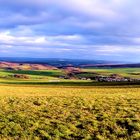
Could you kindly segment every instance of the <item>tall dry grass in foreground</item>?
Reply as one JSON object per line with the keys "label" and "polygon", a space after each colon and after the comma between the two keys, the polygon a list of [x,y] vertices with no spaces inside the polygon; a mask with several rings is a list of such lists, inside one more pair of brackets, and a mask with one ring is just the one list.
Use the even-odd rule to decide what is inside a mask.
{"label": "tall dry grass in foreground", "polygon": [[65,139],[72,140],[94,140],[92,139],[99,140],[139,140],[140,138],[140,88],[136,88],[107,87],[64,87],[50,86],[46,87],[36,86],[14,86],[0,86],[0,104],[1,102],[0,111],[0,139],[43,140],[49,139],[52,140],[61,140]]}

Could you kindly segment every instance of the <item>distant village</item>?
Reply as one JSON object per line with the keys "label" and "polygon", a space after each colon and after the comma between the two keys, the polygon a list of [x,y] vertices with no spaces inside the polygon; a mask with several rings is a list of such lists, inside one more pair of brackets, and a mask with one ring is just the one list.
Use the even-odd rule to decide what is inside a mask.
{"label": "distant village", "polygon": [[111,76],[97,76],[89,78],[80,78],[83,80],[94,80],[98,82],[127,82],[140,81],[140,79],[134,79],[127,77],[123,77],[115,76],[115,74]]}
{"label": "distant village", "polygon": [[90,81],[105,82],[127,82],[140,81],[140,79],[135,79],[127,77],[122,77],[118,76],[115,74],[114,74],[110,76],[103,76],[101,75],[89,77],[80,77],[76,78],[69,76],[61,76],[58,78],[63,79],[72,79],[85,80]]}
{"label": "distant village", "polygon": [[[90,73],[90,76],[88,76],[88,72],[83,72],[78,68],[71,68],[73,67],[69,68],[66,70],[67,76],[60,76],[61,80],[62,78],[66,79],[70,79],[73,78],[81,80],[95,81],[100,82],[129,82],[140,81],[140,78],[134,79],[136,78],[124,77],[117,74],[112,74],[107,76],[105,75],[100,75],[97,73]],[[82,74],[85,75],[83,74],[87,74],[87,76],[82,76]]]}

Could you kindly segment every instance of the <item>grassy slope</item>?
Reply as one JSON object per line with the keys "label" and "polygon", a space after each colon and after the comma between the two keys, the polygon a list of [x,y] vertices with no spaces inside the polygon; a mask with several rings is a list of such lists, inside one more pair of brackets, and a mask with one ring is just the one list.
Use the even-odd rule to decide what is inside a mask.
{"label": "grassy slope", "polygon": [[[83,71],[88,72],[94,72],[104,75],[117,74],[128,77],[135,78],[140,78],[140,68],[115,68],[107,69],[99,68],[101,69],[96,68],[98,69],[94,68],[90,68],[92,69],[83,69]],[[134,75],[137,74],[139,75]]]}
{"label": "grassy slope", "polygon": [[0,72],[0,76],[5,76],[3,75],[7,76],[5,75],[16,74],[25,74],[31,76],[50,76],[54,77],[65,74],[60,70],[43,70],[45,71],[39,70],[33,70],[35,71],[31,70],[9,70],[11,71],[2,70],[1,68]]}
{"label": "grassy slope", "polygon": [[0,109],[0,139],[38,139],[60,139],[77,140],[81,139],[88,140],[92,139],[103,140],[107,139],[112,140],[118,140],[129,139],[138,140],[140,137],[140,88],[132,86],[126,88],[120,87],[74,87],[46,86],[8,85],[0,85],[0,100],[1,104]]}
{"label": "grassy slope", "polygon": [[[16,82],[16,83],[20,82],[18,83],[23,82],[47,82],[52,79],[58,79],[57,77],[61,76],[59,75],[64,75],[63,71],[59,70],[53,70],[37,71],[28,71],[24,70],[16,71],[13,70],[13,71],[0,70],[0,82]],[[30,79],[19,79],[10,77],[10,75],[14,75],[12,74],[24,74],[30,77],[28,78]]]}

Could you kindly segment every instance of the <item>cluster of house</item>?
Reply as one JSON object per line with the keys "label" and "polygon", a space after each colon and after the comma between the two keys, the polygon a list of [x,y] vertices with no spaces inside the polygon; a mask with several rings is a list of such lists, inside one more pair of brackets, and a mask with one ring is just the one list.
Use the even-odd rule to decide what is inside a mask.
{"label": "cluster of house", "polygon": [[129,82],[133,81],[133,79],[125,77],[119,77],[105,76],[97,76],[97,78],[96,76],[94,80],[100,82]]}
{"label": "cluster of house", "polygon": [[140,79],[134,79],[127,77],[122,77],[115,74],[114,75],[106,76],[102,76],[100,75],[88,78],[82,78],[82,80],[94,80],[98,82],[127,82],[140,81]]}
{"label": "cluster of house", "polygon": [[[82,80],[86,80],[91,81],[89,80],[100,82],[127,82],[140,81],[140,79],[133,79],[128,77],[124,77],[117,74],[111,74],[113,75],[105,76],[101,75],[97,75],[90,77],[91,76],[87,77],[79,77],[78,79]],[[69,74],[68,76],[62,76],[59,78],[66,79],[71,79],[71,76],[74,76]]]}

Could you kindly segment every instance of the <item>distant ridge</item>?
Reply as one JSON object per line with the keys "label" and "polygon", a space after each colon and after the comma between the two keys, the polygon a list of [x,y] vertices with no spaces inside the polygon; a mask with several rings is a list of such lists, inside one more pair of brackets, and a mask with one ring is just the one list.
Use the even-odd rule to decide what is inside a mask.
{"label": "distant ridge", "polygon": [[134,64],[115,64],[109,63],[101,64],[103,63],[98,64],[93,62],[94,63],[92,63],[88,61],[81,62],[80,60],[80,62],[74,61],[75,62],[71,61],[56,61],[52,60],[54,61],[50,61],[46,63],[47,62],[42,63],[32,62],[14,62],[4,61],[0,61],[0,69],[4,69],[11,70],[9,69],[18,70],[49,70],[60,69],[64,69],[68,67],[87,68],[140,68],[140,63]]}
{"label": "distant ridge", "polygon": [[39,64],[35,64],[21,63],[16,63],[10,62],[0,61],[0,69],[11,70],[53,70],[58,69],[56,67],[48,65]]}
{"label": "distant ridge", "polygon": [[8,62],[21,63],[36,64],[44,64],[53,66],[58,67],[63,67],[72,66],[77,67],[87,65],[95,65],[99,64],[97,65],[104,64],[113,64],[117,62],[113,62],[101,60],[90,60],[70,59],[54,58],[14,58],[6,57],[2,57],[1,56],[0,61]]}
{"label": "distant ridge", "polygon": [[93,65],[95,64],[91,65],[83,65],[82,67],[90,68],[91,67],[104,68],[140,68],[140,63],[136,63],[138,64],[97,64]]}
{"label": "distant ridge", "polygon": [[42,68],[47,66],[57,68],[73,67],[86,68],[92,68],[90,67],[96,68],[94,67],[101,68],[128,68],[126,67],[135,68],[140,68],[140,63],[133,64],[129,63],[127,64],[125,63],[115,62],[100,60],[90,60],[70,59],[54,58],[24,58],[4,57],[0,57],[0,61],[2,66],[2,62],[5,63],[11,63],[11,67],[14,63],[15,64],[17,65],[21,63],[25,65],[30,65],[31,67],[35,67],[35,64],[38,67]]}

